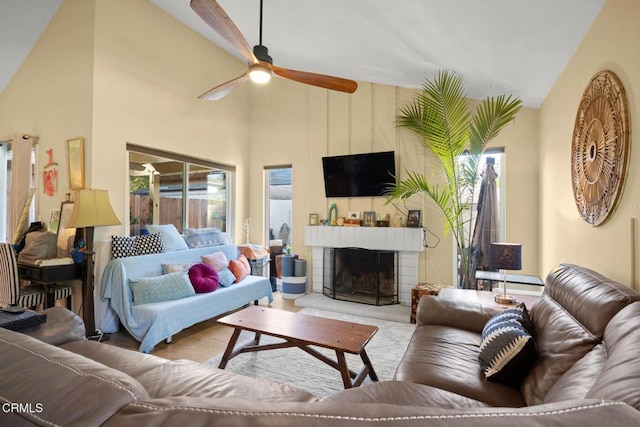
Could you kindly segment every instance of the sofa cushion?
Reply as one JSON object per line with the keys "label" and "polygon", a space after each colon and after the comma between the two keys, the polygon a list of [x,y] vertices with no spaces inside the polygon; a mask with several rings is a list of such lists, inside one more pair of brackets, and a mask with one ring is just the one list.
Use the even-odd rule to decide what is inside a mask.
{"label": "sofa cushion", "polygon": [[163,252],[163,243],[159,233],[146,235],[129,237],[123,236],[112,236],[112,259],[122,258],[140,255],[159,253]]}
{"label": "sofa cushion", "polygon": [[163,275],[164,274],[166,274],[178,272],[188,272],[188,271],[192,266],[196,264],[197,263],[177,263],[169,264],[161,263]]}
{"label": "sofa cushion", "polygon": [[238,259],[234,260],[230,260],[229,265],[229,270],[232,272],[236,279],[236,283],[240,281],[250,274],[250,268],[247,267]]}
{"label": "sofa cushion", "polygon": [[232,284],[236,282],[236,278],[234,274],[228,269],[230,268],[224,267],[219,273],[218,271],[219,284],[220,286],[225,287],[231,286]]}
{"label": "sofa cushion", "polygon": [[609,323],[604,333],[604,345],[606,349],[607,359],[598,377],[584,398],[590,399],[597,399],[623,401],[640,411],[640,394],[637,389],[640,382],[640,302],[636,302],[621,310]]}
{"label": "sofa cushion", "polygon": [[525,306],[521,303],[518,307],[506,310],[493,316],[486,324],[481,335],[482,339],[479,351],[479,361],[484,374],[487,379],[517,385],[522,381],[535,361],[537,356],[534,340],[526,326],[530,327],[531,323]]}
{"label": "sofa cushion", "polygon": [[133,251],[134,255],[144,255],[149,254],[162,253],[164,249],[163,241],[159,233],[155,233],[151,234],[138,236],[134,239],[133,247]]}
{"label": "sofa cushion", "polygon": [[218,228],[206,228],[194,229],[186,228],[184,232],[185,239],[189,248],[196,248],[228,244],[232,243],[228,234],[220,231]]}
{"label": "sofa cushion", "polygon": [[187,360],[176,360],[157,366],[136,377],[145,388],[151,397],[189,396],[213,398],[249,398],[256,401],[301,402],[309,402],[319,400],[314,395],[293,385],[288,384],[262,378],[250,377]]}
{"label": "sofa cushion", "polygon": [[137,305],[149,303],[179,299],[195,295],[195,291],[190,281],[187,273],[181,272],[177,272],[159,276],[136,279],[130,281],[133,297],[133,305]]}
{"label": "sofa cushion", "polygon": [[134,255],[133,248],[134,238],[129,237],[125,236],[117,236],[113,235],[112,238],[112,258],[115,259],[129,257]]}
{"label": "sofa cushion", "polygon": [[360,403],[395,404],[407,406],[414,406],[456,409],[478,407],[491,407],[489,404],[448,391],[430,386],[403,381],[385,381],[369,383],[332,394],[321,399],[323,401]]}
{"label": "sofa cushion", "polygon": [[101,425],[127,404],[150,398],[142,385],[132,377],[87,358],[39,341],[26,335],[0,328],[0,351],[3,369],[0,378],[0,401],[5,402],[13,402],[31,405],[32,411],[0,412],[1,425],[76,425],[80,426]]}
{"label": "sofa cushion", "polygon": [[394,380],[407,381],[427,385],[445,390],[495,406],[520,407],[525,405],[519,389],[503,383],[487,381],[484,377],[478,359],[478,353],[481,340],[480,334],[466,330],[440,325],[423,325],[417,327],[409,343],[406,351],[396,370]]}
{"label": "sofa cushion", "polygon": [[531,318],[534,325],[533,335],[538,349],[538,360],[523,383],[521,389],[528,406],[545,402],[546,395],[559,380],[578,362],[602,342],[604,332],[612,318],[625,307],[640,299],[640,294],[627,286],[613,281],[590,269],[570,264],[559,264],[547,275],[544,295],[531,310]]}
{"label": "sofa cushion", "polygon": [[218,287],[219,283],[218,275],[213,268],[203,263],[198,263],[191,267],[188,272],[189,278],[196,293],[206,293],[215,291]]}
{"label": "sofa cushion", "polygon": [[223,269],[228,267],[229,261],[226,255],[223,252],[219,251],[211,254],[205,255],[201,257],[202,261],[207,264],[214,268],[216,272],[220,272]]}
{"label": "sofa cushion", "polygon": [[189,248],[185,240],[173,224],[158,225],[148,224],[146,227],[151,234],[159,233],[163,242],[164,252],[169,252],[181,250],[185,250]]}

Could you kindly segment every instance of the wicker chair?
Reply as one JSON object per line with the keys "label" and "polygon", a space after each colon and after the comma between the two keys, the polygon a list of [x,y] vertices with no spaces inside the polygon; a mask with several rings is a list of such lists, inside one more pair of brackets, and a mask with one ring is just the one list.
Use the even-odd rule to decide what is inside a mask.
{"label": "wicker chair", "polygon": [[46,300],[46,293],[44,287],[40,285],[20,286],[16,256],[12,245],[8,243],[0,243],[0,306],[8,306],[33,307],[44,304]]}

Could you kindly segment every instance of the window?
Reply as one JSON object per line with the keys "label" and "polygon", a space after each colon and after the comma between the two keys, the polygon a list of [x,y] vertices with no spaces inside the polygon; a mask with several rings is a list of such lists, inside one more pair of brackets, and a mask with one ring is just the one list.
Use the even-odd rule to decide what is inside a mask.
{"label": "window", "polygon": [[283,247],[290,247],[292,240],[292,167],[288,166],[277,166],[265,168],[266,204],[266,216],[265,221],[268,234],[266,241],[281,240]]}
{"label": "window", "polygon": [[206,160],[128,144],[130,180],[130,235],[138,235],[144,232],[147,224],[174,224],[181,234],[185,228],[204,228],[215,227],[225,232],[232,229],[233,215],[231,211],[232,204],[230,200],[235,167],[221,164]]}
{"label": "window", "polygon": [[[36,188],[36,145],[31,137],[20,139],[18,143],[30,144],[30,153],[25,153],[24,161],[29,163],[28,177],[24,174],[18,181],[24,188],[17,189],[11,188],[15,184],[12,179],[15,165],[14,158],[14,152],[12,148],[12,140],[4,141],[0,141],[0,238],[2,242],[8,242],[13,243],[15,236],[11,235],[12,231],[12,214],[13,208],[12,203],[16,194],[21,194],[26,195],[32,189]],[[36,197],[32,197],[29,201],[29,208],[28,215],[23,232],[36,217],[35,212]],[[16,212],[19,217],[24,207],[19,205]],[[17,170],[21,170],[21,165],[17,165]]]}

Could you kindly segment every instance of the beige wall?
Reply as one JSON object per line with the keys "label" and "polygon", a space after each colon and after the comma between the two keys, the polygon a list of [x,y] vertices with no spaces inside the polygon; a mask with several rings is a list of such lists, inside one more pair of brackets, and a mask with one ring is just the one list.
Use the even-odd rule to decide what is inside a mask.
{"label": "beige wall", "polygon": [[[399,211],[393,206],[384,204],[384,198],[325,198],[321,156],[378,151],[395,150],[399,172],[405,177],[404,169],[419,170],[427,176],[431,176],[433,167],[431,161],[418,150],[408,134],[395,128],[394,123],[399,108],[407,104],[414,94],[413,90],[362,82],[353,96],[332,92],[276,79],[267,86],[254,88],[251,101],[250,214],[251,218],[262,218],[264,214],[262,172],[265,166],[289,164],[293,165],[293,250],[309,262],[311,258],[310,248],[304,247],[304,227],[307,223],[309,213],[319,213],[321,219],[326,218],[330,204],[337,203],[339,216],[344,216],[349,210],[364,211],[372,210],[383,215],[388,213],[393,217]],[[516,120],[492,143],[491,147],[504,147],[506,152],[507,208],[507,241],[523,242],[523,273],[538,273],[538,110],[523,109]],[[400,207],[403,213],[408,209],[419,209],[423,211],[424,224],[442,240],[437,247],[428,249],[421,255],[420,280],[451,285],[453,278],[453,249],[450,236],[444,237],[442,216],[433,203],[423,197],[415,197]],[[265,232],[263,226],[254,222],[260,228],[254,236],[261,242]],[[437,238],[428,238],[429,243],[434,244]]]}
{"label": "beige wall", "polygon": [[[7,139],[15,133],[25,133],[39,137],[38,154],[38,186],[37,201],[38,219],[48,223],[51,209],[59,209],[69,186],[66,140],[81,135],[90,148],[93,113],[92,109],[94,5],[92,1],[67,0],[63,4],[14,76],[0,96],[0,139]],[[49,149],[53,150],[54,161],[58,162],[58,192],[52,197],[43,194],[42,177],[42,168],[47,162]]]}
{"label": "beige wall", "polygon": [[[630,218],[638,218],[640,201],[639,190],[640,172],[637,167],[639,152],[634,146],[634,128],[637,124],[637,107],[640,103],[640,58],[637,53],[640,40],[640,27],[636,24],[640,13],[640,2],[633,0],[608,0],[578,49],[546,99],[540,111],[540,164],[541,168],[540,191],[540,267],[541,271],[549,271],[556,263],[569,262],[587,266],[623,283],[630,284],[633,264],[639,261],[631,259],[630,228]],[[588,82],[595,73],[606,69],[614,71],[621,80],[628,95],[631,127],[630,153],[626,183],[617,208],[607,222],[597,227],[592,227],[580,218],[574,202],[570,176],[572,132],[579,101]]]}
{"label": "beige wall", "polygon": [[[247,182],[249,87],[242,88],[219,102],[197,100],[197,96],[223,81],[236,77],[245,70],[243,64],[146,0],[98,0],[96,8],[95,53],[93,151],[89,161],[94,188],[108,188],[116,212],[122,221],[128,221],[127,198],[122,196],[128,193],[128,166],[125,145],[129,143],[185,154],[237,166],[235,207],[239,219],[244,217],[248,201]],[[237,229],[234,238],[239,240],[242,234]],[[114,232],[123,233],[126,228],[122,228]]]}

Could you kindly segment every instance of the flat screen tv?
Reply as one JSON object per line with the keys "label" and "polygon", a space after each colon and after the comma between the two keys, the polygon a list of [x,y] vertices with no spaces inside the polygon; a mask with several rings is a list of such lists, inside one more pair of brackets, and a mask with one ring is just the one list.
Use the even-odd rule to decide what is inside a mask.
{"label": "flat screen tv", "polygon": [[326,197],[372,197],[381,196],[386,187],[391,183],[395,183],[395,160],[393,151],[326,157],[322,157]]}

